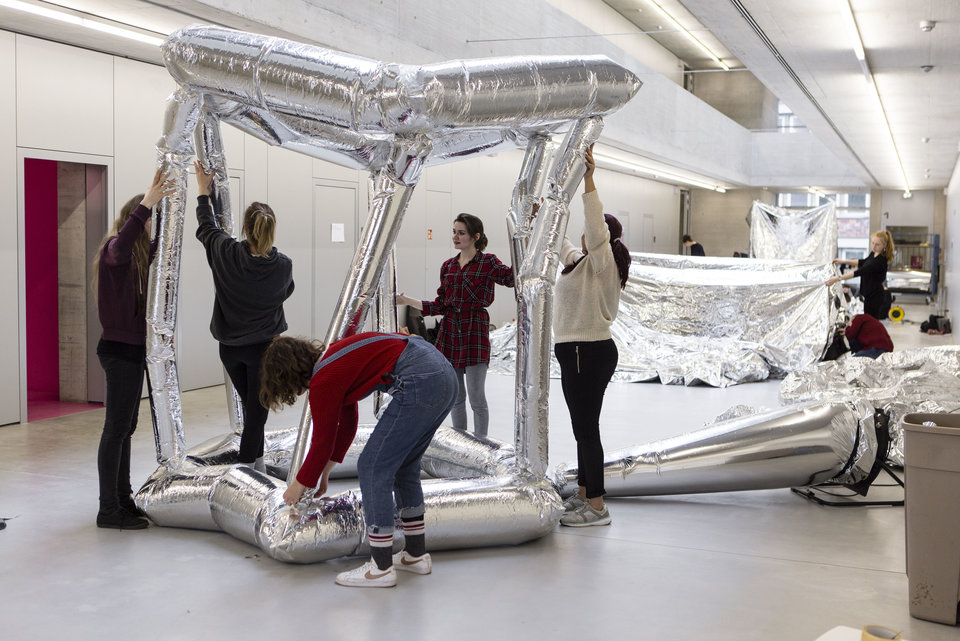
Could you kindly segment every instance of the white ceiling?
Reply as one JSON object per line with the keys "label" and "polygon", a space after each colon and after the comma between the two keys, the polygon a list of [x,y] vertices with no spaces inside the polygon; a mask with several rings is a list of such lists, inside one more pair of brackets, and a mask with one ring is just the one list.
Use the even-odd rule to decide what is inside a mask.
{"label": "white ceiling", "polygon": [[[678,21],[711,46],[716,42],[722,59],[732,67],[744,66],[789,107],[842,160],[869,186],[902,190],[905,185],[885,122],[854,52],[853,41],[840,10],[847,0],[658,0]],[[960,0],[850,0],[866,53],[866,59],[884,106],[910,189],[945,188],[957,162],[960,143]],[[605,0],[644,31],[656,31],[661,26],[668,27],[648,0]],[[652,36],[694,69],[718,69],[718,65],[676,32]],[[921,20],[937,21],[929,33],[920,30]],[[920,67],[934,65],[926,74]]]}
{"label": "white ceiling", "polygon": [[[904,183],[885,125],[858,62],[840,11],[841,0],[658,0],[662,6],[722,57],[731,68],[746,67],[772,92],[786,103],[832,152],[870,186],[902,190]],[[864,43],[866,56],[888,116],[910,187],[915,190],[946,187],[960,152],[960,0],[850,0]],[[136,26],[162,36],[192,22],[206,21],[268,34],[274,31],[241,16],[221,11],[191,0],[58,0],[54,3],[26,0],[35,4],[53,4]],[[156,63],[161,62],[156,48],[0,7],[0,28]],[[668,26],[647,0],[604,0],[645,32],[666,31],[653,37],[695,70],[719,68],[716,64]],[[920,20],[935,20],[937,26],[930,32],[921,32]],[[929,73],[922,72],[921,65],[934,65]]]}

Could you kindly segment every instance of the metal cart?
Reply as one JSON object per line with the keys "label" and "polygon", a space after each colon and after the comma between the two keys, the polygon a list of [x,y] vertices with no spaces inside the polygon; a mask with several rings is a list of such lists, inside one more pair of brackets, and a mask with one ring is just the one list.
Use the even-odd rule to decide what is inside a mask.
{"label": "metal cart", "polygon": [[918,294],[925,295],[928,303],[937,294],[939,275],[940,249],[940,234],[906,233],[895,233],[893,237],[895,245],[894,259],[887,272],[887,286],[890,291],[896,293]]}

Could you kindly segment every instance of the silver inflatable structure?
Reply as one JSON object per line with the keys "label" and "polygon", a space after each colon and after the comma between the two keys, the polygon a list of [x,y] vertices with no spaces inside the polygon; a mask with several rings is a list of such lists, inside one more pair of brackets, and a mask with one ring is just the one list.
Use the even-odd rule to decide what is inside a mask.
{"label": "silver inflatable structure", "polygon": [[[373,301],[378,301],[378,329],[395,329],[391,273],[385,268],[408,202],[425,165],[522,145],[527,151],[509,211],[517,283],[518,315],[523,328],[518,350],[523,367],[517,378],[516,455],[497,444],[472,441],[458,434],[438,437],[424,466],[439,475],[474,478],[429,481],[425,485],[431,548],[517,543],[541,536],[555,527],[562,509],[557,491],[547,479],[547,386],[550,342],[541,329],[552,325],[552,294],[570,201],[582,177],[584,151],[599,137],[603,118],[629,101],[641,86],[635,75],[604,57],[522,57],[456,61],[420,66],[385,63],[285,40],[213,27],[191,26],[170,36],[162,47],[166,67],[181,87],[168,101],[163,134],[158,144],[159,160],[177,182],[178,193],[163,201],[158,250],[148,293],[148,367],[156,416],[155,432],[159,467],[138,494],[137,501],[159,525],[222,530],[260,547],[277,560],[309,562],[363,552],[365,528],[357,490],[289,509],[282,502],[283,481],[273,474],[292,476],[302,462],[312,431],[306,406],[299,429],[269,434],[266,456],[272,475],[230,463],[233,441],[242,428],[235,398],[231,402],[232,435],[187,452],[173,342],[188,167],[195,156],[216,173],[214,183],[224,220],[232,218],[219,126],[225,121],[264,141],[347,166],[370,170],[372,207],[325,340],[327,344],[363,328]],[[534,225],[532,206],[544,199]],[[483,454],[481,463],[470,464],[474,450]]]}
{"label": "silver inflatable structure", "polygon": [[[704,384],[719,387],[767,379],[802,369],[820,360],[843,313],[836,290],[823,287],[823,282],[836,273],[832,265],[738,258],[707,258],[634,253],[627,285],[622,295],[619,313],[611,328],[620,356],[614,380],[635,382],[657,380],[664,384]],[[507,373],[514,372],[516,327],[511,323],[491,333],[491,371]],[[551,364],[552,375],[559,378],[559,367],[554,358]]]}
{"label": "silver inflatable structure", "polygon": [[[306,500],[292,508],[283,504],[284,480],[299,468],[311,433],[308,409],[299,427],[267,433],[265,474],[234,463],[241,424],[234,397],[229,411],[234,432],[187,450],[173,343],[188,166],[195,155],[216,173],[215,184],[225,222],[231,215],[219,126],[225,121],[269,143],[371,172],[372,208],[325,339],[328,343],[361,329],[375,300],[378,329],[395,328],[389,256],[408,201],[424,166],[509,146],[526,146],[526,154],[507,217],[517,281],[518,306],[515,446],[441,428],[424,459],[424,470],[438,478],[424,482],[428,543],[431,549],[520,543],[551,532],[561,515],[560,491],[568,491],[569,473],[548,479],[547,420],[553,291],[570,200],[583,174],[583,154],[600,134],[602,118],[627,102],[641,86],[635,75],[603,57],[548,57],[455,61],[417,67],[383,63],[284,40],[219,28],[194,26],[173,34],[162,47],[167,66],[181,88],[169,99],[158,158],[176,180],[179,191],[163,201],[158,254],[151,271],[147,315],[147,360],[154,404],[158,468],[137,494],[137,502],[158,525],[223,531],[261,548],[274,559],[303,563],[366,553],[361,496],[357,490]],[[863,418],[851,405],[833,404],[752,417],[652,448],[643,447],[645,467],[634,453],[624,453],[608,465],[608,474],[631,480],[622,491],[639,493],[672,470],[670,489],[699,491],[706,487],[749,488],[808,482],[849,474],[866,464]],[[361,429],[340,473],[355,472],[356,459],[370,431]],[[694,471],[695,483],[684,482],[682,468]],[[543,197],[536,219],[531,209]]]}
{"label": "silver inflatable structure", "polygon": [[754,258],[796,260],[818,263],[830,263],[836,256],[838,229],[835,211],[836,207],[833,201],[821,206],[807,210],[786,209],[754,201],[748,219],[750,230],[750,256]]}

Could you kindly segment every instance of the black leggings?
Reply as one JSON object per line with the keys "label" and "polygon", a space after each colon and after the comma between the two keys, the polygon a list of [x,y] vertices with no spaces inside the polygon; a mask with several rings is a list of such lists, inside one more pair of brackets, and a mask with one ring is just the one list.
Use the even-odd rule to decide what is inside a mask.
{"label": "black leggings", "polygon": [[221,343],[219,348],[221,360],[243,404],[243,430],[240,443],[238,460],[242,463],[252,463],[264,453],[264,428],[269,412],[259,402],[261,360],[270,341],[262,343],[240,346],[229,346]]}
{"label": "black leggings", "polygon": [[106,376],[105,420],[98,451],[99,499],[101,513],[116,512],[121,502],[127,503],[131,500],[130,461],[131,438],[137,426],[139,409],[145,370],[144,347],[123,344],[102,340],[98,346],[98,357]]}
{"label": "black leggings", "polygon": [[600,434],[599,422],[605,390],[615,371],[618,360],[618,351],[612,338],[603,341],[559,343],[555,345],[555,353],[561,369],[561,381],[563,393],[570,415],[578,452],[578,485],[586,488],[586,498],[596,498],[604,495],[603,450]]}

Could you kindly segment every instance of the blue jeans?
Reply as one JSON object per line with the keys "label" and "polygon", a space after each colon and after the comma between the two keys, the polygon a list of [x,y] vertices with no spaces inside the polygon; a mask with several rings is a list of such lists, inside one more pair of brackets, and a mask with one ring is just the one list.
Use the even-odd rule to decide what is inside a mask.
{"label": "blue jeans", "polygon": [[411,336],[392,373],[393,382],[378,388],[391,394],[392,399],[374,429],[358,460],[357,466],[365,518],[369,534],[393,532],[395,508],[399,508],[402,517],[420,517],[424,511],[424,499],[420,481],[421,459],[438,427],[449,412],[456,398],[458,382],[451,364],[439,351],[420,337]]}

